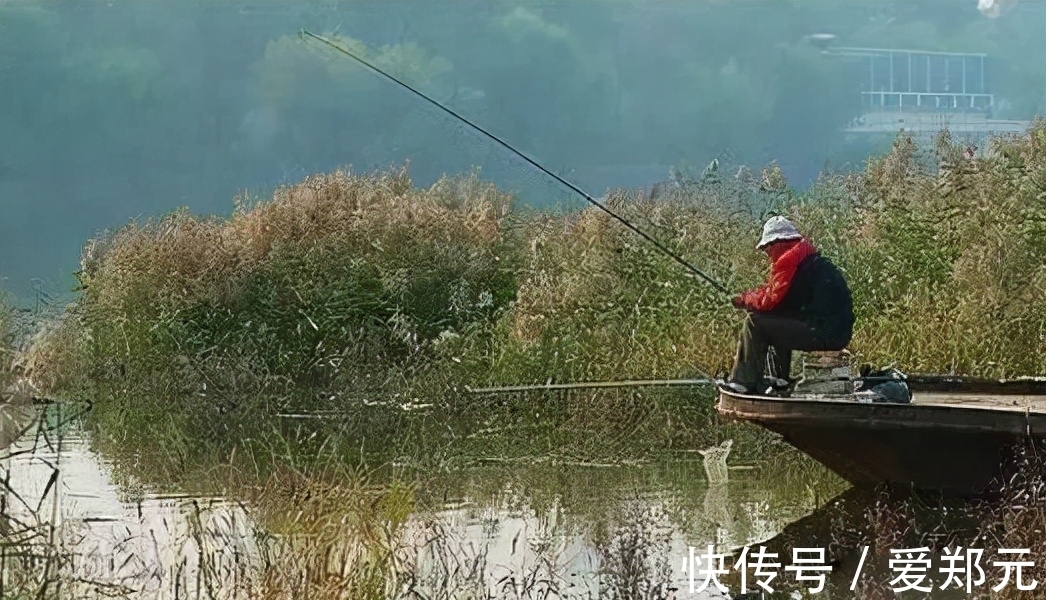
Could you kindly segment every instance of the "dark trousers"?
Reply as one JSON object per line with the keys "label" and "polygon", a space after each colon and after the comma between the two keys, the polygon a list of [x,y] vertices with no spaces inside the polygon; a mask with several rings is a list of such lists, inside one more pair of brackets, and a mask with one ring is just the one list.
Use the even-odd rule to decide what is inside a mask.
{"label": "dark trousers", "polygon": [[849,343],[849,339],[842,340],[829,338],[816,328],[800,319],[767,313],[749,312],[742,328],[736,357],[730,380],[741,384],[753,391],[762,381],[769,350],[773,348],[775,356],[773,376],[783,379],[790,379],[792,350],[811,351],[841,350]]}

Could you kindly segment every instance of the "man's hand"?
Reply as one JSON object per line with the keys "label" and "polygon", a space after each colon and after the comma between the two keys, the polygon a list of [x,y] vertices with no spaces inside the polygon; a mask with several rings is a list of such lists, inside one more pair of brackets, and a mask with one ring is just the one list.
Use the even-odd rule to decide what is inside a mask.
{"label": "man's hand", "polygon": [[731,299],[731,302],[734,307],[740,309],[745,309],[746,307],[744,303],[743,298],[740,294]]}

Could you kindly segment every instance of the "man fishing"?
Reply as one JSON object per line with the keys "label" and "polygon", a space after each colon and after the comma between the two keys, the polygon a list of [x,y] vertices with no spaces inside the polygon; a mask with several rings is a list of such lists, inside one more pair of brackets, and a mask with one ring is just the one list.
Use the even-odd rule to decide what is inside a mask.
{"label": "man fishing", "polygon": [[[850,341],[853,319],[850,293],[839,271],[800,235],[792,223],[782,217],[775,217],[766,222],[758,248],[766,252],[773,262],[769,282],[761,288],[740,295],[733,299],[734,305],[749,311],[730,382],[716,382],[736,392],[755,390],[762,381],[764,366],[770,347],[774,349],[779,362],[775,367],[776,374],[787,381],[792,350],[826,350],[843,348]],[[500,138],[425,94],[330,40],[302,29],[301,35],[324,44],[401,87],[480,133],[543,173],[562,184],[650,243],[660,251],[727,296],[731,293],[724,285],[578,187],[548,169]],[[718,168],[718,160],[714,160],[706,172],[714,174]],[[518,391],[519,385],[506,388]],[[472,391],[490,392],[491,388]]]}
{"label": "man fishing", "polygon": [[[758,392],[771,387],[787,387],[789,383],[792,350],[813,351],[838,350],[844,349],[851,339],[854,320],[850,290],[840,271],[798,232],[794,224],[785,217],[775,216],[765,222],[757,249],[764,251],[772,263],[767,283],[758,288],[741,293],[732,299],[733,306],[749,311],[741,331],[737,354],[729,381],[722,384],[725,388],[738,393]],[[764,387],[764,369],[771,347],[775,355],[773,381]]]}

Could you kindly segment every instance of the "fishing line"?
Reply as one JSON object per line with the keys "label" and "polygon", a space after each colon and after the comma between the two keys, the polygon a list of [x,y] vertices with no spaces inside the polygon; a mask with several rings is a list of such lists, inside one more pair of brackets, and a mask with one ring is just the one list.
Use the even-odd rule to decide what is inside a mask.
{"label": "fishing line", "polygon": [[314,39],[347,56],[363,66],[395,83],[453,117],[463,122],[508,150],[539,170],[581,196],[588,202],[600,209],[619,222],[651,243],[659,250],[710,284],[724,294],[731,295],[730,291],[717,281],[645,232],[611,210],[577,186],[544,167],[499,137],[472,122],[463,116],[430,97],[326,38],[303,29],[300,34]]}

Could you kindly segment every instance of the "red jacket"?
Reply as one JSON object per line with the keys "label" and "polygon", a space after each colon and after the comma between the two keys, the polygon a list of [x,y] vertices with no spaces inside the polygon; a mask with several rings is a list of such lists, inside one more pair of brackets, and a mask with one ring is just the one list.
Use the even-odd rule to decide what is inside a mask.
{"label": "red jacket", "polygon": [[777,307],[786,296],[795,275],[798,267],[803,260],[817,252],[816,248],[808,241],[804,239],[800,239],[778,243],[770,246],[769,252],[772,263],[767,283],[755,289],[744,292],[735,299],[735,304],[740,308],[753,311],[764,312],[770,311]]}

